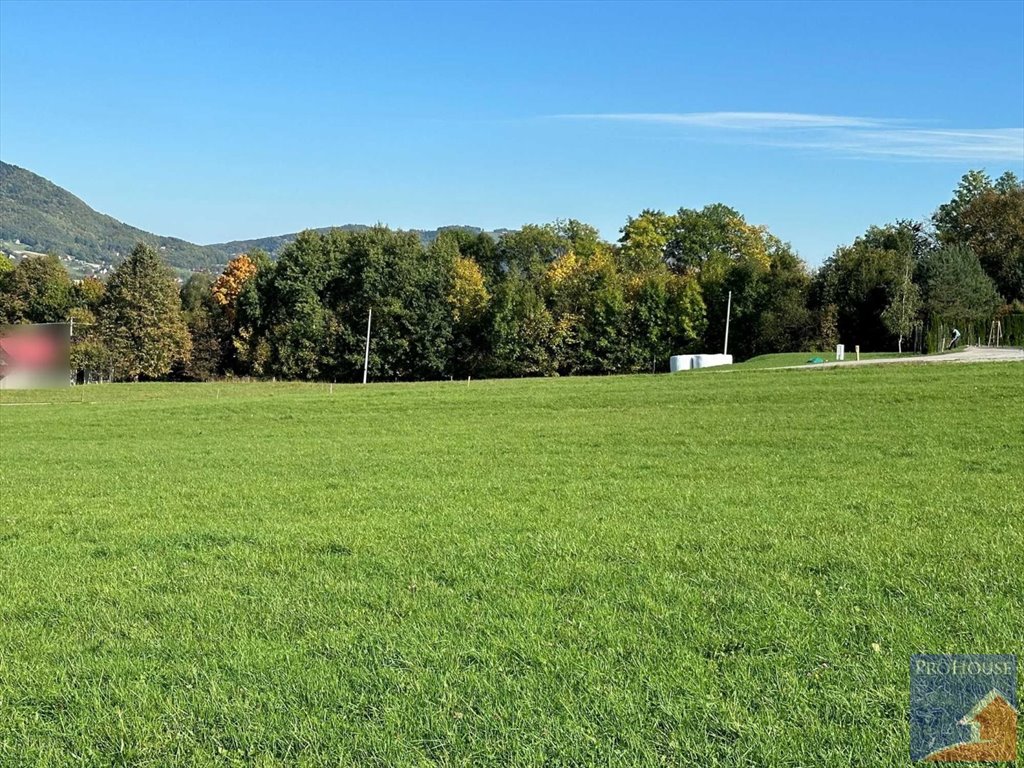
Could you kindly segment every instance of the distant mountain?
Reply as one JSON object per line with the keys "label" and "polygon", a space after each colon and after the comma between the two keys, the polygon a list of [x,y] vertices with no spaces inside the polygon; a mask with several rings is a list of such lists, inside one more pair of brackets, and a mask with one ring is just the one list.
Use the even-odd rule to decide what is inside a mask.
{"label": "distant mountain", "polygon": [[[204,247],[216,249],[230,257],[259,248],[275,258],[285,245],[291,242],[297,237],[299,233],[292,233],[284,235],[214,244]],[[484,232],[497,239],[510,230],[502,229],[487,231],[480,228],[466,225],[451,225],[432,230],[422,230],[414,229],[405,231],[417,234],[424,245],[428,245],[438,238],[439,234],[447,230],[461,230],[477,234]],[[353,224],[348,224],[335,227],[318,228],[313,231],[324,233],[336,229],[355,232],[362,231],[371,228],[367,225]]]}
{"label": "distant mountain", "polygon": [[[276,257],[282,248],[297,237],[298,233],[291,233],[282,235],[245,240],[239,240],[222,243],[213,244],[208,247],[216,249],[225,254],[230,258],[236,255],[258,249],[265,251],[272,257]],[[358,231],[368,228],[362,225],[342,225],[339,229],[350,231]],[[314,231],[323,232],[330,231],[330,227],[325,228],[318,228]]]}
{"label": "distant mountain", "polygon": [[81,200],[64,189],[29,171],[0,161],[0,247],[11,252],[52,252],[62,257],[73,273],[97,272],[117,262],[140,241],[157,248],[168,264],[183,270],[211,268],[224,261],[222,252],[176,238],[160,236],[135,228],[94,210]]}
{"label": "distant mountain", "polygon": [[[297,233],[201,246],[178,238],[161,236],[133,227],[94,210],[76,196],[38,175],[17,166],[0,162],[0,250],[17,255],[30,252],[57,253],[74,275],[104,272],[119,261],[140,241],[157,249],[168,264],[179,271],[219,270],[233,256],[259,247],[275,258],[282,248],[297,237]],[[431,230],[413,230],[425,245],[431,243],[445,229],[462,229],[477,233],[484,231],[475,227],[452,226]],[[346,224],[337,228],[349,231],[367,230],[367,225]],[[509,230],[497,230],[487,233],[497,238]],[[323,232],[333,229],[329,227],[317,230]]]}

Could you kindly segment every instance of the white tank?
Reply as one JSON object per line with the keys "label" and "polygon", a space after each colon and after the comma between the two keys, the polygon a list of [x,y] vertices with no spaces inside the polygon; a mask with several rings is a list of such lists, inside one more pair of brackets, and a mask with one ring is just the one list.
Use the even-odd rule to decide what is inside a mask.
{"label": "white tank", "polygon": [[670,372],[674,373],[689,370],[692,366],[693,355],[678,355],[670,357]]}
{"label": "white tank", "polygon": [[732,355],[724,354],[700,354],[693,356],[692,368],[705,368],[732,364],[733,360]]}

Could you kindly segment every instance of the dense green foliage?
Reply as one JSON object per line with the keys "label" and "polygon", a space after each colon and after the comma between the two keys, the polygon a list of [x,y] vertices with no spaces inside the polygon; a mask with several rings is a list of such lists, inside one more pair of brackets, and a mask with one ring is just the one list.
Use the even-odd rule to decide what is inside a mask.
{"label": "dense green foliage", "polygon": [[[0,273],[0,323],[39,323],[66,322],[69,311],[74,305],[75,293],[74,286],[67,272],[55,256],[40,256],[23,260],[17,265]],[[5,262],[9,264],[6,259],[0,257]]]}
{"label": "dense green foliage", "polygon": [[[248,253],[254,250],[259,250],[276,257],[285,247],[298,238],[301,233],[288,233],[283,235],[213,244],[205,247],[218,250],[226,259],[242,253]],[[500,229],[488,232],[476,227],[466,226],[447,226],[432,230],[406,230],[416,236],[424,246],[430,245],[442,234],[448,232],[462,232],[472,237],[481,234],[487,235],[492,242],[509,230]],[[362,232],[372,228],[367,225],[348,224],[340,226],[320,228],[312,230],[323,235],[335,229],[350,232]]]}
{"label": "dense green foliage", "polygon": [[235,331],[243,372],[266,376],[353,381],[361,376],[367,318],[373,312],[369,374],[375,379],[434,379],[452,376],[510,376],[648,371],[659,368],[673,349],[695,344],[704,325],[704,308],[695,279],[673,273],[662,263],[641,271],[625,269],[616,261],[615,251],[590,228],[573,221],[547,226],[527,226],[502,238],[496,245],[484,234],[444,233],[428,248],[422,248],[417,235],[378,228],[357,232],[304,233],[284,249],[277,263],[265,263],[248,291],[239,297]]}
{"label": "dense green foliage", "polygon": [[940,207],[933,219],[940,244],[962,246],[971,250],[977,255],[985,271],[993,280],[999,293],[1008,301],[1024,301],[1024,184],[1008,171],[994,182],[982,172],[972,171],[963,177],[952,201]]}
{"label": "dense green foliage", "polygon": [[184,365],[190,360],[193,342],[182,313],[180,296],[172,275],[151,248],[140,243],[112,274],[98,308],[99,329],[109,354],[111,370],[117,378],[137,381],[141,378],[151,379],[166,376],[175,365]]}
{"label": "dense green foliage", "polygon": [[[285,241],[261,241],[279,249],[276,260],[258,248],[232,258],[219,276],[190,276],[180,294],[193,359],[183,351],[163,374],[192,380],[234,375],[347,382],[362,379],[367,321],[372,310],[368,374],[375,381],[625,373],[663,371],[671,354],[723,349],[727,314],[731,305],[729,351],[740,360],[759,355],[812,348],[831,349],[838,342],[867,351],[936,351],[958,328],[968,344],[987,340],[1001,327],[1003,344],[1024,344],[1024,297],[1016,280],[1024,241],[1024,186],[1010,173],[994,181],[973,170],[929,224],[903,220],[869,229],[811,273],[788,244],[723,203],[669,213],[647,210],[627,220],[617,244],[603,241],[593,227],[573,219],[493,234],[467,228],[448,228],[435,233],[395,231],[383,226],[309,230]],[[55,257],[36,256],[0,273],[0,322],[38,322],[75,317],[84,329],[95,320],[96,307],[70,283]],[[113,323],[82,334],[90,370],[120,370],[110,341],[117,333]],[[169,309],[139,306],[140,315],[161,315]]]}
{"label": "dense green foliage", "polygon": [[985,272],[977,256],[965,246],[945,246],[929,252],[920,260],[918,268],[924,291],[924,308],[930,316],[944,318],[954,318],[970,323],[984,322],[992,317],[1000,302],[999,294],[992,280]]}
{"label": "dense green foliage", "polygon": [[182,286],[180,294],[181,305],[191,342],[191,353],[187,360],[181,362],[179,371],[184,377],[195,380],[206,380],[216,376],[230,357],[230,349],[225,343],[228,332],[227,319],[215,299],[213,278],[207,273],[194,273]]}
{"label": "dense green foliage", "polygon": [[[8,500],[0,521],[0,764],[13,766],[454,765],[904,766],[908,764],[908,655],[931,652],[1019,652],[1024,629],[1022,387],[1022,364],[896,366],[826,371],[711,371],[682,375],[334,387],[306,384],[112,385],[45,394],[54,405],[0,408],[0,498]],[[0,403],[39,401],[39,393],[2,393]]]}
{"label": "dense green foliage", "polygon": [[680,209],[674,216],[648,210],[628,220],[624,228],[621,242],[624,262],[645,269],[662,262],[676,273],[695,277],[707,312],[705,332],[700,338],[702,350],[716,350],[723,347],[726,315],[729,305],[728,294],[732,292],[732,352],[741,358],[773,351],[804,348],[813,335],[813,319],[807,308],[807,296],[810,280],[806,265],[793,253],[792,249],[763,227],[751,225],[736,210],[716,203],[700,210]]}
{"label": "dense green foliage", "polygon": [[[929,226],[919,222],[903,221],[872,227],[851,245],[839,248],[816,274],[809,301],[821,324],[818,339],[825,346],[838,340],[872,349],[892,347],[913,335],[918,349],[930,350],[957,325],[973,339],[987,339],[992,320],[1018,317],[1024,309],[1024,184],[1009,171],[994,182],[982,171],[972,171],[964,175],[951,201],[938,207]],[[1024,339],[1015,334],[1012,343],[1023,344]],[[1016,328],[1017,321],[1011,318],[1007,324]]]}

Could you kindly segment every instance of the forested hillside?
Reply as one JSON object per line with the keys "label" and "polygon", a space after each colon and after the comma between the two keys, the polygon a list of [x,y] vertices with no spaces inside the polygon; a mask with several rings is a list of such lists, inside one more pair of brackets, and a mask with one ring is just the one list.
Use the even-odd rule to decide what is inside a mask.
{"label": "forested hillside", "polygon": [[[76,276],[100,273],[118,263],[140,242],[155,249],[167,265],[180,272],[210,270],[219,271],[232,257],[258,249],[275,258],[280,250],[297,238],[297,232],[268,237],[205,245],[199,245],[177,238],[158,235],[136,228],[96,211],[76,196],[31,171],[6,163],[0,163],[0,248],[9,253],[51,253],[59,256],[67,269]],[[453,229],[464,230],[474,235],[484,231],[476,227],[459,226],[425,230],[412,230],[425,246],[433,242],[441,232]],[[355,232],[368,230],[368,225],[344,224],[337,229]],[[506,230],[487,233],[496,238]],[[325,227],[315,231],[326,233],[333,227]]]}
{"label": "forested hillside", "polygon": [[53,253],[61,257],[73,272],[88,273],[118,263],[140,241],[156,249],[170,266],[185,270],[213,268],[227,260],[219,250],[197,245],[177,238],[161,236],[133,227],[94,210],[73,194],[30,171],[8,163],[0,163],[0,244],[5,250]]}

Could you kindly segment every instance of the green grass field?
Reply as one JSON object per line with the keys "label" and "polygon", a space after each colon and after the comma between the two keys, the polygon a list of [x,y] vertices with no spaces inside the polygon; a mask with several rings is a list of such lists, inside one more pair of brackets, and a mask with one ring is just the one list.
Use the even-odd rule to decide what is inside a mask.
{"label": "green grass field", "polygon": [[456,765],[903,766],[908,759],[908,655],[917,652],[1021,653],[1024,635],[1024,409],[1024,366],[1012,363],[800,371],[693,372],[677,375],[335,387],[293,384],[105,385],[51,393],[0,393],[0,766]]}

